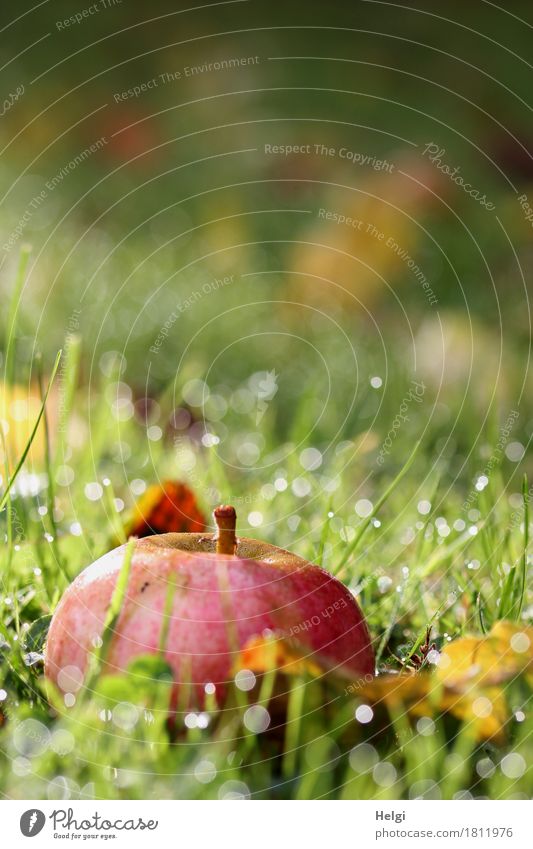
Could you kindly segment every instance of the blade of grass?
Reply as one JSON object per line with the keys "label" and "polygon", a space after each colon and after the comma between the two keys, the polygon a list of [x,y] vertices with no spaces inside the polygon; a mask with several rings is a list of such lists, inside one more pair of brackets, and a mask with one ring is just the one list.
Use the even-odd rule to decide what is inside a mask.
{"label": "blade of grass", "polygon": [[172,610],[177,584],[177,576],[175,572],[170,575],[170,576],[165,598],[162,622],[158,646],[158,651],[161,656],[164,657],[167,643],[171,619]]}
{"label": "blade of grass", "polygon": [[402,601],[400,594],[396,594],[396,596],[387,627],[383,634],[376,652],[375,661],[375,667],[377,668],[384,650],[388,642],[395,624],[397,620],[398,614]]}
{"label": "blade of grass", "polygon": [[78,380],[81,351],[81,338],[75,334],[69,334],[66,338],[64,352],[65,350],[64,364],[61,377],[61,402],[59,411],[58,432],[58,440],[53,464],[54,468],[65,461],[65,446],[70,418],[73,407],[74,396]]}
{"label": "blade of grass", "polygon": [[324,522],[315,561],[318,565],[323,566],[323,560],[325,548],[330,535],[331,527],[330,528],[331,520],[330,513],[332,513],[333,499],[333,495],[331,495],[328,501],[326,521]]}
{"label": "blade of grass", "polygon": [[[276,640],[274,639],[266,646],[267,654],[266,669],[263,674],[260,686],[256,704],[263,706],[267,709],[273,694],[275,684],[278,671],[275,660],[276,644]],[[238,709],[240,711],[242,724],[242,731],[243,735],[240,750],[244,759],[246,759],[257,744],[257,734],[245,725],[243,720],[244,716],[244,709],[248,707],[248,700],[245,693],[240,691],[238,687],[234,685],[234,692]]]}
{"label": "blade of grass", "polygon": [[86,682],[86,692],[90,693],[100,674],[102,667],[106,661],[125,597],[130,573],[132,560],[136,539],[132,537],[125,546],[123,560],[109,607],[107,612],[100,643],[92,655]]}
{"label": "blade of grass", "polygon": [[[10,575],[14,552],[13,537],[13,506],[10,494],[7,499],[6,521],[7,551],[7,561],[4,574],[4,579],[7,588],[8,579]],[[4,473],[6,482],[9,478],[8,451],[3,427],[0,425],[0,435],[2,443],[2,448],[4,455]]]}
{"label": "blade of grass", "polygon": [[505,580],[501,594],[497,615],[497,619],[507,618],[512,616],[513,605],[512,601],[515,578],[517,568],[517,564],[513,564],[510,568]]}
{"label": "blade of grass", "polygon": [[[472,535],[467,531],[460,536],[451,543],[446,546],[440,546],[437,550],[427,562],[421,571],[418,575],[419,580],[424,579],[432,573],[437,565],[459,552],[464,552],[476,539],[476,535]],[[483,523],[479,522],[479,528],[483,528]]]}
{"label": "blade of grass", "polygon": [[433,518],[435,513],[435,503],[440,482],[440,472],[437,476],[433,489],[428,500],[431,506],[430,509],[425,518],[422,529],[420,530],[415,555],[415,561],[417,564],[421,561],[425,545],[426,539],[425,535],[428,529],[429,525]]}
{"label": "blade of grass", "polygon": [[287,716],[285,726],[285,734],[284,751],[282,765],[282,773],[285,778],[289,778],[296,773],[297,760],[298,756],[298,742],[300,735],[301,722],[302,718],[306,683],[303,677],[299,676],[293,681],[288,701]]}
{"label": "blade of grass", "polygon": [[486,616],[487,606],[485,600],[481,591],[479,591],[476,598],[476,610],[480,627],[483,634],[487,634],[490,629],[490,624],[486,620]]}
{"label": "blade of grass", "polygon": [[528,479],[526,474],[524,475],[522,492],[524,507],[524,538],[522,560],[522,566],[520,576],[520,585],[517,603],[517,611],[516,618],[519,619],[522,611],[525,596],[527,572],[527,555],[529,543],[529,502]]}
{"label": "blade of grass", "polygon": [[[7,387],[13,385],[15,376],[15,362],[13,354],[15,345],[15,337],[21,291],[25,278],[27,265],[31,251],[30,246],[24,245],[21,249],[15,282],[10,302],[6,332],[6,345],[4,367],[4,382]],[[13,507],[10,492],[10,486],[7,486],[5,496],[0,507],[0,513],[7,504],[6,518],[7,522],[7,563],[5,573],[5,581],[10,573],[13,557],[13,537],[12,530]],[[2,427],[1,429],[2,447],[4,455],[4,468],[5,480],[9,482],[9,447]]]}
{"label": "blade of grass", "polygon": [[48,384],[42,404],[34,426],[24,449],[19,459],[14,471],[6,485],[6,488],[0,501],[0,511],[4,508],[14,483],[24,463],[29,452],[38,428],[44,413],[46,403],[50,390],[55,378],[61,357],[62,351],[60,350],[57,355],[50,380]]}
{"label": "blade of grass", "polygon": [[355,552],[362,538],[371,525],[374,518],[387,501],[398,485],[405,476],[411,467],[421,444],[421,439],[415,445],[411,454],[399,472],[389,486],[378,500],[366,520],[361,525],[352,542],[347,546],[343,555],[336,569],[333,572],[337,578],[343,578],[342,572],[346,563]]}
{"label": "blade of grass", "polygon": [[524,527],[523,547],[521,556],[511,567],[504,584],[498,609],[498,618],[506,618],[519,620],[523,606],[526,586],[527,566],[527,554],[529,543],[529,500],[527,475],[524,475],[522,490],[524,509],[524,515],[523,519]]}
{"label": "blade of grass", "polygon": [[105,503],[108,511],[107,516],[109,522],[112,538],[115,544],[125,544],[127,540],[123,521],[117,509],[115,497],[115,492],[111,481],[108,478],[104,483],[104,493]]}
{"label": "blade of grass", "polygon": [[18,316],[21,293],[31,249],[27,244],[21,248],[13,292],[10,301],[10,305],[7,326],[4,376],[7,384],[12,385],[14,381],[15,371],[14,353],[16,327]]}
{"label": "blade of grass", "polygon": [[43,413],[45,461],[45,468],[48,480],[47,495],[47,507],[48,517],[52,534],[52,548],[56,564],[64,578],[67,585],[70,583],[70,577],[67,572],[60,553],[58,541],[58,530],[55,518],[55,496],[54,477],[51,457],[49,423],[46,408],[46,400],[43,381],[42,368],[42,361],[39,356],[37,367],[38,371],[38,379],[41,402]]}

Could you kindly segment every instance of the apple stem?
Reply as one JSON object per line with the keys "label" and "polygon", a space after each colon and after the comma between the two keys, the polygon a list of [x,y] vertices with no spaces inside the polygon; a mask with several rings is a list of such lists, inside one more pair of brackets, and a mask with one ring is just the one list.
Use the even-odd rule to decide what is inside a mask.
{"label": "apple stem", "polygon": [[217,532],[214,538],[216,543],[216,554],[223,554],[234,555],[237,546],[236,529],[236,512],[233,506],[226,505],[221,505],[214,510],[213,514],[217,527]]}

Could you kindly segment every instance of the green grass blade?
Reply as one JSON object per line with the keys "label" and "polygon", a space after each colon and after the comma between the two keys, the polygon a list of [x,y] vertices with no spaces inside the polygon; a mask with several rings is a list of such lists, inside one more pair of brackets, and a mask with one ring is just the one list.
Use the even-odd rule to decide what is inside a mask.
{"label": "green grass blade", "polygon": [[315,561],[318,565],[323,566],[323,562],[324,554],[327,542],[328,542],[331,530],[331,520],[330,513],[332,513],[333,503],[333,496],[330,496],[327,508],[327,517],[323,524]]}
{"label": "green grass blade", "polygon": [[361,525],[352,542],[346,548],[342,558],[339,563],[334,573],[337,577],[345,578],[342,573],[345,565],[349,559],[355,552],[361,540],[371,525],[374,518],[387,501],[411,467],[416,457],[418,451],[421,444],[421,439],[415,445],[408,459],[389,486],[375,504],[372,511],[367,518]]}
{"label": "green grass blade", "polygon": [[173,604],[175,596],[177,584],[177,575],[174,571],[170,576],[165,598],[162,622],[158,646],[159,654],[164,657],[167,644],[172,614]]}
{"label": "green grass blade", "polygon": [[34,426],[25,447],[11,476],[6,486],[6,488],[0,501],[0,511],[4,508],[14,483],[24,463],[29,452],[44,413],[45,407],[50,390],[55,378],[58,368],[62,353],[61,349],[57,355],[56,359],[50,380],[48,384],[42,404]]}
{"label": "green grass blade", "polygon": [[529,503],[528,480],[527,475],[524,475],[522,491],[524,507],[524,532],[523,551],[521,561],[521,567],[519,575],[519,582],[516,603],[516,620],[520,619],[524,603],[526,589],[527,571],[527,562],[529,542]]}
{"label": "green grass blade", "polygon": [[21,291],[24,283],[28,261],[31,253],[31,248],[26,245],[21,248],[19,262],[13,292],[10,301],[10,305],[7,324],[6,345],[4,377],[7,384],[12,385],[14,381],[15,371],[15,363],[13,354],[15,345],[15,337],[19,308]]}
{"label": "green grass blade", "polygon": [[124,557],[107,613],[100,644],[92,655],[86,686],[86,692],[91,691],[107,658],[126,593],[136,539],[132,537],[125,546]]}
{"label": "green grass blade", "polygon": [[81,338],[75,334],[71,334],[66,337],[64,352],[64,365],[61,376],[61,387],[62,393],[58,425],[58,439],[54,461],[54,467],[64,462],[65,452],[65,446],[70,418],[73,409],[74,397],[78,381],[81,352]]}
{"label": "green grass blade", "polygon": [[48,518],[52,535],[52,548],[56,564],[64,578],[67,585],[70,581],[70,577],[66,571],[59,548],[58,539],[58,530],[55,518],[55,484],[52,466],[50,443],[50,437],[48,417],[46,409],[46,401],[42,371],[42,362],[39,357],[38,368],[38,378],[41,402],[43,411],[44,438],[45,458],[45,467],[48,480],[47,495],[47,502]]}
{"label": "green grass blade", "polygon": [[526,586],[527,564],[527,554],[529,543],[529,501],[527,476],[524,476],[522,490],[524,509],[524,532],[522,553],[518,560],[511,566],[504,583],[498,608],[498,618],[505,618],[519,620],[523,606]]}
{"label": "green grass blade", "polygon": [[111,480],[104,481],[104,496],[111,536],[117,545],[125,544],[127,541],[123,520],[117,509],[114,489]]}
{"label": "green grass blade", "polygon": [[[13,528],[13,508],[10,493],[7,499],[6,524],[7,561],[4,570],[3,579],[7,588],[12,564],[14,551]],[[7,481],[9,477],[8,454],[7,444],[3,428],[0,425],[0,435],[4,457],[4,472],[5,478]]]}
{"label": "green grass blade", "polygon": [[298,756],[298,744],[301,729],[306,682],[303,676],[298,676],[292,683],[288,701],[287,715],[285,727],[285,736],[284,751],[282,765],[282,773],[285,778],[289,778],[296,773],[297,760]]}

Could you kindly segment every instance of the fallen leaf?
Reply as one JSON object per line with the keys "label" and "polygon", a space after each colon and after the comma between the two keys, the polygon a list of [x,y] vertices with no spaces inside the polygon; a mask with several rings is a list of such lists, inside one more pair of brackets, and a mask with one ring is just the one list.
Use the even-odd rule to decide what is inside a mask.
{"label": "fallen leaf", "polygon": [[[4,431],[8,453],[12,458],[20,456],[26,445],[32,431],[41,408],[41,398],[38,386],[34,385],[25,386],[21,385],[4,385],[0,389],[0,418],[4,423]],[[29,455],[31,462],[41,467],[45,454],[45,431],[41,423],[33,441]],[[49,422],[51,435],[54,435],[58,414],[58,403],[57,392],[53,386],[47,402],[47,414]],[[4,463],[4,451],[0,443],[0,463]]]}
{"label": "fallen leaf", "polygon": [[533,629],[505,621],[496,622],[489,634],[483,637],[466,636],[449,643],[440,654],[435,670],[430,672],[390,674],[379,677],[362,688],[362,696],[375,704],[383,703],[392,715],[399,710],[406,711],[411,717],[434,716],[439,713],[449,713],[464,722],[468,722],[476,739],[502,738],[510,713],[502,684],[524,673],[529,681],[533,667]]}
{"label": "fallen leaf", "polygon": [[324,668],[314,661],[307,657],[295,646],[285,638],[273,634],[268,636],[259,636],[251,638],[240,652],[237,660],[234,672],[244,669],[248,669],[255,673],[265,673],[276,669],[286,675],[302,675],[305,671],[312,676],[318,677],[324,674]]}
{"label": "fallen leaf", "polygon": [[533,629],[503,620],[496,623],[484,638],[466,637],[458,639],[447,645],[441,654],[437,667],[437,677],[448,688],[462,690],[469,685],[488,686],[501,684],[532,668],[533,664]]}
{"label": "fallen leaf", "polygon": [[151,535],[171,532],[182,533],[200,533],[206,530],[206,520],[198,505],[195,494],[187,484],[177,481],[165,481],[161,484],[151,485],[137,502],[125,525],[125,536],[147,537]]}

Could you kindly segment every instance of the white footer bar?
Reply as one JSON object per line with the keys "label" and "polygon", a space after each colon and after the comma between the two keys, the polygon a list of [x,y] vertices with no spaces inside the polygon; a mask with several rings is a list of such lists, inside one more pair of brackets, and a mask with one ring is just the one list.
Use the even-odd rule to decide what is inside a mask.
{"label": "white footer bar", "polygon": [[192,801],[24,801],[6,800],[0,803],[1,843],[5,847],[31,846],[35,848],[76,844],[120,847],[161,846],[216,847],[216,849],[321,849],[366,849],[370,847],[403,847],[429,849],[433,846],[475,849],[506,847],[513,849],[529,849],[533,848],[532,803],[525,801],[420,801],[398,802],[350,801],[343,802],[231,801],[208,802]]}

